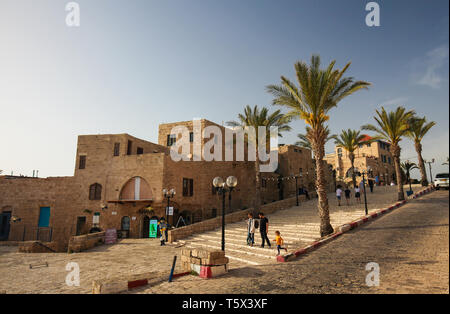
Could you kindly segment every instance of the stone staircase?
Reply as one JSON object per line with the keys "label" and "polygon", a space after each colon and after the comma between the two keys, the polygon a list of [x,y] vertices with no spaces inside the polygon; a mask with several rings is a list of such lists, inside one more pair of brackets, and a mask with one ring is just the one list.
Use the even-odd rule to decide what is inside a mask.
{"label": "stone staircase", "polygon": [[[253,265],[260,265],[276,263],[277,250],[273,242],[275,230],[280,231],[289,251],[303,247],[320,238],[319,226],[319,219],[317,211],[317,198],[290,208],[278,211],[270,215],[265,215],[269,220],[269,231],[268,236],[271,241],[272,247],[260,248],[261,238],[258,229],[255,234],[255,243],[253,247],[247,246],[246,242],[247,234],[245,221],[238,222],[226,225],[225,243],[226,255],[230,260],[229,266],[232,268]],[[363,199],[361,205],[352,199],[350,205],[346,205],[345,199],[341,201],[341,206],[337,206],[337,201],[333,193],[329,193],[329,199],[331,224],[334,228],[357,219],[365,215]],[[221,227],[215,230],[193,235],[181,241],[187,248],[221,249]],[[380,187],[375,189],[374,193],[368,194],[368,205],[369,213],[378,209],[386,207],[396,202],[396,187]],[[413,189],[418,190],[418,186]]]}

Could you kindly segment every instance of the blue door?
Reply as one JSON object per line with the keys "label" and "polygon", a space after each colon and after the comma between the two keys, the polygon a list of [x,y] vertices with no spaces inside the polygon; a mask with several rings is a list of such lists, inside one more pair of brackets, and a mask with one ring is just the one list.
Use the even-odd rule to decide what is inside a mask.
{"label": "blue door", "polygon": [[50,213],[50,207],[40,207],[40,211],[39,222],[38,227],[49,227]]}

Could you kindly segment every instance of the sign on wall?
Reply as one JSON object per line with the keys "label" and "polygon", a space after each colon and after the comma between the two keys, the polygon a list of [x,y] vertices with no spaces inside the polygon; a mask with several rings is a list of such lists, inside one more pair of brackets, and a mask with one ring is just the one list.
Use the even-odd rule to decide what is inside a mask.
{"label": "sign on wall", "polygon": [[158,221],[156,220],[150,220],[149,229],[149,237],[152,238],[156,238],[157,236]]}
{"label": "sign on wall", "polygon": [[99,224],[99,220],[100,214],[99,212],[95,212],[93,216],[93,224]]}

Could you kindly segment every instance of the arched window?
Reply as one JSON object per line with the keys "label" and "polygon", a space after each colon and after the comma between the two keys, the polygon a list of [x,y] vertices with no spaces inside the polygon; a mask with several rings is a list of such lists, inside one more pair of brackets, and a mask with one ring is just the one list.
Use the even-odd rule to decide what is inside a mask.
{"label": "arched window", "polygon": [[100,184],[96,183],[90,186],[89,193],[89,199],[92,200],[101,200],[102,187]]}

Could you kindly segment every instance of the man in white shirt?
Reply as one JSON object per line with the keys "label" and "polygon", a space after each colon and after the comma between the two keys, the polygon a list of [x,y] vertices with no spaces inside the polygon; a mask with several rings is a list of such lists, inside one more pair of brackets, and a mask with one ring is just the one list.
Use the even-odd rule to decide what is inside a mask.
{"label": "man in white shirt", "polygon": [[336,191],[336,195],[338,200],[338,206],[341,206],[340,202],[341,200],[342,190],[340,186],[339,185]]}

